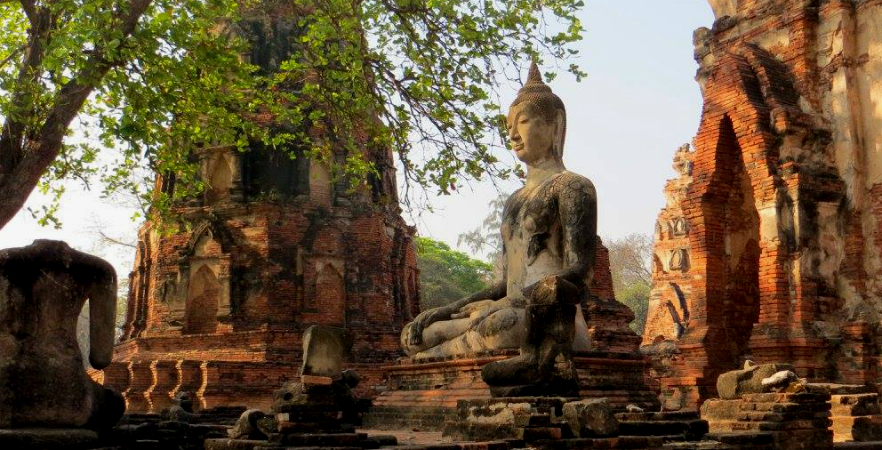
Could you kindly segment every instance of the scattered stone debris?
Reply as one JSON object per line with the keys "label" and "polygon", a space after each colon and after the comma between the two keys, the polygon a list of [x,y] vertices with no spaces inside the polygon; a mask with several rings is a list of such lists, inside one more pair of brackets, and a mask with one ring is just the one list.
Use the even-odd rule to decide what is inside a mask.
{"label": "scattered stone debris", "polygon": [[717,383],[717,391],[721,399],[737,399],[746,394],[750,394],[768,392],[768,387],[763,384],[763,381],[780,372],[791,372],[795,369],[789,364],[770,364],[756,365],[748,360],[742,370],[730,371],[719,376]]}
{"label": "scattered stone debris", "polygon": [[632,404],[628,404],[626,408],[626,411],[630,413],[639,413],[644,412],[644,409]]}
{"label": "scattered stone debris", "polygon": [[571,429],[572,433],[575,437],[604,437],[614,435],[618,430],[619,425],[612,408],[606,399],[589,399],[572,402],[569,402],[563,405],[563,415]]}

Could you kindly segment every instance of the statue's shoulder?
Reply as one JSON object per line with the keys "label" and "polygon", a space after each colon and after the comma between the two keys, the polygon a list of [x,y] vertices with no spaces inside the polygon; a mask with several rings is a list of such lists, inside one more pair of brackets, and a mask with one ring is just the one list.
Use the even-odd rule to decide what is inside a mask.
{"label": "statue's shoulder", "polygon": [[564,171],[557,176],[554,182],[558,195],[575,196],[587,195],[596,199],[596,190],[591,180],[586,177],[576,173],[568,171]]}

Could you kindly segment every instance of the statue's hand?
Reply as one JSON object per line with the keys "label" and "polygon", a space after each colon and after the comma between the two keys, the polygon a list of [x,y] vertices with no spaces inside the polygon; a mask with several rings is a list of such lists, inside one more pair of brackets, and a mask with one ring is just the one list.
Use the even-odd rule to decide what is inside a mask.
{"label": "statue's hand", "polygon": [[422,343],[422,334],[425,328],[436,322],[450,319],[452,315],[456,312],[455,308],[448,305],[423,311],[414,320],[410,328],[410,334],[408,338],[409,344],[415,346]]}
{"label": "statue's hand", "polygon": [[488,299],[468,304],[452,315],[451,319],[469,318],[474,312],[484,309],[488,309],[493,305],[495,301]]}

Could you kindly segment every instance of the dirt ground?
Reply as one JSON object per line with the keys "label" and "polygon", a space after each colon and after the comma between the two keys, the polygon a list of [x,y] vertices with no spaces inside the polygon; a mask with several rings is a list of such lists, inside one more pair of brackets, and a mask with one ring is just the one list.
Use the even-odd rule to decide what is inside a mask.
{"label": "dirt ground", "polygon": [[357,432],[366,433],[370,435],[391,435],[397,437],[399,445],[425,445],[438,444],[444,442],[441,432],[416,431],[400,430],[385,430],[361,429]]}

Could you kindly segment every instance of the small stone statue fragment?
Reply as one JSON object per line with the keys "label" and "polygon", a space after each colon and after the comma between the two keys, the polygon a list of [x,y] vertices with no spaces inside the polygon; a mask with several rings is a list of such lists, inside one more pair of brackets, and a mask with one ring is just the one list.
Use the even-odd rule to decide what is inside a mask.
{"label": "small stone statue fragment", "polygon": [[769,377],[762,379],[761,384],[764,390],[773,390],[771,391],[786,389],[793,383],[799,381],[797,374],[789,370],[785,370],[776,373]]}
{"label": "small stone statue fragment", "polygon": [[615,417],[615,412],[606,398],[599,399],[588,399],[564,404],[562,411],[564,417],[569,425],[574,436],[583,438],[612,436],[617,433],[619,426],[618,420]]}
{"label": "small stone statue fragment", "polygon": [[783,371],[793,371],[794,367],[790,364],[769,364],[757,365],[748,360],[742,370],[730,371],[719,376],[717,382],[717,390],[721,399],[740,399],[742,395],[767,392],[772,389],[763,385],[763,380]]}
{"label": "small stone statue fragment", "polygon": [[103,369],[111,363],[115,332],[117,282],[114,268],[104,260],[72,249],[65,242],[37,240],[31,246],[0,250],[0,428],[40,427],[45,428],[81,428],[101,429],[113,426],[123,414],[126,405],[120,395],[92,381],[86,373],[76,338],[76,323],[83,305],[89,299],[90,315],[90,363],[94,369]]}
{"label": "small stone statue fragment", "polygon": [[266,416],[263,412],[257,409],[250,409],[243,413],[232,428],[228,430],[229,436],[234,439],[248,439],[253,440],[262,439],[266,439],[267,435],[259,428],[258,424],[260,420],[265,418]]}
{"label": "small stone statue fragment", "polygon": [[202,415],[194,413],[193,397],[191,393],[187,392],[178,392],[175,396],[173,400],[175,404],[162,413],[168,420],[189,423],[197,423]]}

